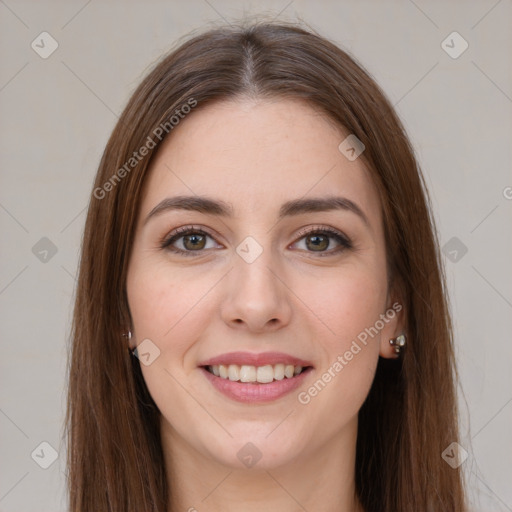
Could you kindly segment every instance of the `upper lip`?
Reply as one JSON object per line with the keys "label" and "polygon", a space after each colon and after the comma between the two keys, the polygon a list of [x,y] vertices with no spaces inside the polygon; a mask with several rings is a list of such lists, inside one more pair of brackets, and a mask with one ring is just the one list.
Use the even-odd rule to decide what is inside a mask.
{"label": "upper lip", "polygon": [[214,357],[200,363],[198,366],[212,366],[221,364],[226,365],[235,364],[240,366],[244,365],[255,366],[260,366],[280,364],[306,367],[307,366],[312,366],[311,362],[280,352],[274,352],[254,353],[237,351],[239,352],[231,352]]}

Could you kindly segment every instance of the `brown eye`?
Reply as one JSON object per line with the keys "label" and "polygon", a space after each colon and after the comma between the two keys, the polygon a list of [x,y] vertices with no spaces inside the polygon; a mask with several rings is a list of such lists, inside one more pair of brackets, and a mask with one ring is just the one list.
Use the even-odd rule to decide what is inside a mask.
{"label": "brown eye", "polygon": [[183,244],[187,249],[194,250],[203,249],[206,244],[206,239],[204,235],[198,234],[187,235],[183,236]]}
{"label": "brown eye", "polygon": [[[301,237],[296,244],[305,239],[305,252],[314,253],[318,256],[329,256],[337,254],[346,249],[352,248],[352,244],[348,238],[340,232],[331,228],[309,228],[300,233]],[[207,247],[208,239],[214,240],[210,234],[201,229],[189,226],[189,227],[180,228],[169,235],[161,244],[161,248],[182,255],[190,256],[199,255],[207,249],[216,247]],[[337,244],[337,247],[332,248],[331,246]]]}
{"label": "brown eye", "polygon": [[180,254],[193,256],[194,251],[198,255],[208,248],[207,243],[207,238],[214,239],[207,233],[200,229],[192,227],[185,227],[177,230],[170,234],[161,244],[161,248]]}
{"label": "brown eye", "polygon": [[[352,248],[352,244],[348,238],[340,232],[331,228],[318,228],[316,227],[312,229],[310,228],[305,230],[300,233],[301,237],[299,241],[305,239],[306,252],[313,253],[317,253],[318,256],[328,256],[338,254],[344,250]],[[331,240],[333,240],[339,245],[332,250],[326,251],[332,244]]]}
{"label": "brown eye", "polygon": [[330,242],[328,236],[324,235],[320,235],[314,234],[316,235],[310,235],[306,237],[306,246],[311,249],[315,249],[326,250],[329,246]]}

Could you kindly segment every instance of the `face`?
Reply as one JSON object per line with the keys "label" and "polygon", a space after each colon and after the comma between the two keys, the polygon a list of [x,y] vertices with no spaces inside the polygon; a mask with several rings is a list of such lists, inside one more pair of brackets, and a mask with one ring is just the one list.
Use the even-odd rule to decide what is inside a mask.
{"label": "face", "polygon": [[[213,104],[184,118],[159,150],[146,179],[127,279],[128,301],[132,318],[133,346],[138,345],[142,372],[147,386],[162,415],[162,435],[171,445],[184,446],[215,462],[242,469],[252,455],[260,456],[259,468],[271,468],[307,458],[345,439],[353,441],[357,426],[357,414],[370,388],[379,356],[394,357],[388,340],[398,334],[399,305],[389,293],[380,198],[360,158],[350,162],[337,148],[347,135],[310,107],[297,100],[240,100]],[[322,200],[338,198],[337,207],[322,205]],[[179,196],[192,196],[192,200],[171,201]],[[199,202],[207,197],[212,203]]]}

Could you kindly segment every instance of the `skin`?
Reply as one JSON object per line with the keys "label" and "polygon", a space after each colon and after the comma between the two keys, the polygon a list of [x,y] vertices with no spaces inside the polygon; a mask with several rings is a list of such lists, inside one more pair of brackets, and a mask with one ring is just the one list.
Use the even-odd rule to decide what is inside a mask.
{"label": "skin", "polygon": [[[132,322],[132,348],[148,337],[161,352],[150,366],[140,365],[149,390],[161,413],[161,434],[171,492],[170,510],[225,511],[281,510],[354,511],[363,510],[355,497],[354,476],[357,414],[369,391],[379,357],[396,357],[388,340],[401,333],[401,313],[394,316],[308,404],[299,403],[297,394],[307,389],[348,350],[358,334],[374,324],[397,300],[388,290],[384,236],[379,195],[361,159],[349,161],[337,148],[347,134],[301,100],[241,100],[216,103],[190,113],[173,131],[158,152],[146,180],[127,279],[127,290]],[[236,350],[252,352],[280,351],[311,361],[314,367],[301,388],[267,404],[245,404],[233,401],[216,391],[197,366],[206,359]],[[340,195],[357,203],[368,219],[368,225],[354,212],[337,210],[302,214],[276,222],[280,205],[290,199]],[[169,210],[144,221],[148,214],[162,199],[182,194],[213,197],[232,204],[236,216],[223,218],[198,212]],[[173,246],[195,253],[191,256],[175,254],[159,245],[176,228],[191,225],[211,232],[200,252],[191,250],[182,236]],[[334,254],[339,245],[334,238],[317,249],[309,243],[314,234],[300,236],[301,227],[332,227],[351,239],[353,247]],[[254,238],[264,251],[253,263],[247,263],[235,250],[248,235]],[[250,441],[262,455],[256,465],[248,469],[236,455]]]}

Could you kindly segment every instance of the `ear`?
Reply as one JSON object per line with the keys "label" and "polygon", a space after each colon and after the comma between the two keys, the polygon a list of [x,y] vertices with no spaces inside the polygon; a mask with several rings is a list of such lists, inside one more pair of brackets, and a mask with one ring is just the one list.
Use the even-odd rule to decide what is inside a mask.
{"label": "ear", "polygon": [[134,350],[136,348],[135,337],[132,330],[129,328],[122,328],[121,330],[120,328],[121,334],[121,336],[126,345],[130,350]]}
{"label": "ear", "polygon": [[132,332],[132,337],[128,342],[129,349],[132,351],[136,348],[136,342],[135,337]]}
{"label": "ear", "polygon": [[406,314],[403,304],[398,295],[394,294],[388,299],[388,306],[382,316],[385,325],[381,332],[381,338],[379,355],[384,358],[389,359],[396,359],[400,356],[395,351],[395,347],[389,341],[401,334],[405,334],[404,330]]}

